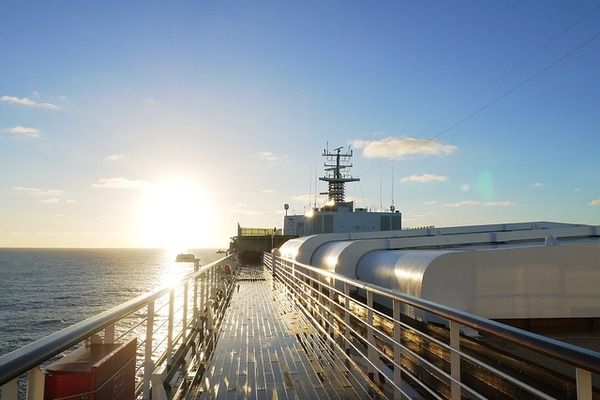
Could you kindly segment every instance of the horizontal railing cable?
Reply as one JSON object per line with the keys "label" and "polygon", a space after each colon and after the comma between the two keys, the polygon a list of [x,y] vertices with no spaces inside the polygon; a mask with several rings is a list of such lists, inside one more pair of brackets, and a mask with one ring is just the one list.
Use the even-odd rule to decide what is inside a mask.
{"label": "horizontal railing cable", "polygon": [[[341,340],[346,350],[356,352],[368,366],[368,370],[385,376],[396,392],[409,397],[400,386],[400,372],[412,381],[418,388],[434,398],[442,398],[435,385],[445,384],[452,398],[461,393],[470,398],[485,399],[488,395],[462,381],[460,374],[461,360],[505,382],[516,390],[523,390],[538,398],[549,400],[557,398],[532,385],[532,381],[526,376],[513,375],[491,365],[486,361],[462,350],[461,342],[470,343],[469,339],[461,335],[461,327],[473,329],[483,335],[493,337],[545,357],[551,358],[575,369],[577,399],[587,399],[592,389],[589,373],[600,374],[600,353],[579,347],[426,300],[407,295],[376,285],[364,282],[311,266],[265,253],[263,261],[276,280],[280,281],[298,306],[331,345],[341,349],[336,337]],[[414,308],[448,321],[448,343],[423,330],[400,319],[402,306]],[[434,346],[430,355],[412,350],[410,342],[404,345],[397,329]],[[387,300],[394,306],[394,315],[376,307],[373,301],[376,295]],[[420,380],[417,367],[426,369],[434,381],[433,386]],[[349,354],[344,352],[345,358],[355,364]],[[409,363],[404,366],[401,357]]]}
{"label": "horizontal railing cable", "polygon": [[374,284],[366,283],[308,265],[280,258],[279,261],[291,263],[317,274],[340,282],[347,283],[356,288],[371,292],[375,295],[380,295],[399,302],[436,315],[447,320],[451,320],[476,330],[507,341],[515,343],[523,347],[565,363],[588,370],[600,375],[600,353],[544,336],[507,325],[472,314],[423,299],[403,294]]}

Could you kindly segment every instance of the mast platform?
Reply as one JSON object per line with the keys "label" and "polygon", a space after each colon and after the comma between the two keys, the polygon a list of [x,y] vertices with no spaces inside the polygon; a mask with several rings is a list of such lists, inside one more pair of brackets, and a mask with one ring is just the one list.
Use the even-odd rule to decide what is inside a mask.
{"label": "mast platform", "polygon": [[342,360],[343,356],[339,355],[326,344],[312,325],[285,294],[286,290],[280,282],[274,282],[270,274],[261,267],[243,268],[238,274],[237,286],[224,316],[213,357],[209,360],[203,380],[188,394],[187,399],[238,399],[343,399],[372,397],[362,389],[370,385],[366,381],[366,376],[358,371],[351,371]]}

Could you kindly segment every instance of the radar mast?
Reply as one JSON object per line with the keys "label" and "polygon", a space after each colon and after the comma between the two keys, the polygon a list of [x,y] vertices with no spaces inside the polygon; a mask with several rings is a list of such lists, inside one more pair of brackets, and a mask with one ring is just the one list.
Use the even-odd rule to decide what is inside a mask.
{"label": "radar mast", "polygon": [[353,152],[350,148],[348,152],[342,153],[343,146],[334,149],[331,153],[328,148],[324,149],[322,155],[326,160],[324,164],[325,168],[325,176],[319,178],[319,180],[324,181],[328,183],[328,192],[322,193],[320,194],[327,194],[330,202],[334,202],[336,204],[345,202],[345,183],[358,181],[361,179],[352,177],[348,170],[352,167],[351,160]]}

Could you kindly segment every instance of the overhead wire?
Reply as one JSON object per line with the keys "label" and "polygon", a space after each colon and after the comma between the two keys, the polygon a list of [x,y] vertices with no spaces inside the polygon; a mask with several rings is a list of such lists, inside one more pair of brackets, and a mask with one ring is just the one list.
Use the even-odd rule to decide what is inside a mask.
{"label": "overhead wire", "polygon": [[509,70],[478,92],[473,95],[473,98],[476,98],[487,91],[492,87],[506,78],[519,68],[528,62],[559,39],[572,30],[579,24],[599,10],[600,10],[600,2],[598,5],[582,16],[542,45],[513,65]]}
{"label": "overhead wire", "polygon": [[[485,104],[436,134],[410,148],[393,158],[381,162],[377,165],[360,173],[360,175],[365,175],[386,165],[391,162],[395,161],[415,150],[435,140],[446,133],[474,117],[491,106],[518,90],[532,81],[570,56],[591,43],[600,37],[600,31],[567,52],[555,59],[544,67]],[[600,5],[598,5],[556,36],[549,42],[536,51],[535,55],[572,29],[577,25],[600,9]],[[484,89],[482,93],[495,84],[503,79],[524,63],[530,59],[530,57],[515,66],[508,72]]]}

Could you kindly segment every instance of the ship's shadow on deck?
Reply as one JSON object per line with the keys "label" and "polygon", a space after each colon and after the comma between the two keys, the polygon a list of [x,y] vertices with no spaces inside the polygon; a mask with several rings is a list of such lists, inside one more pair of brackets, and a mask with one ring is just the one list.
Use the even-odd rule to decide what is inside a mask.
{"label": "ship's shadow on deck", "polygon": [[238,281],[228,309],[225,313],[215,351],[198,386],[188,395],[187,399],[238,398],[271,399],[343,399],[370,398],[372,394],[363,389],[369,385],[364,381],[364,375],[357,371],[348,369],[342,360],[343,356],[336,353],[324,341],[305,317],[285,295],[283,286],[273,281],[270,275],[261,267],[241,268],[238,274]]}

